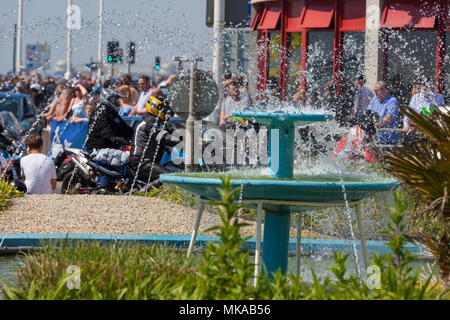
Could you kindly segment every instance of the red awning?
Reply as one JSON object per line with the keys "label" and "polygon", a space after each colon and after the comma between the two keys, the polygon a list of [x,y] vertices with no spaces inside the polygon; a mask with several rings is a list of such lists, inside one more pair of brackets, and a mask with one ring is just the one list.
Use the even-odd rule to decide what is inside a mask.
{"label": "red awning", "polygon": [[287,15],[286,20],[286,32],[297,32],[302,31],[303,26],[302,25],[302,21],[304,17],[306,10],[305,0],[299,0],[301,1],[291,2],[287,2],[286,15]]}
{"label": "red awning", "polygon": [[382,27],[395,28],[434,28],[437,14],[437,0],[429,0],[425,2],[418,0],[388,0],[383,10],[381,25]]}
{"label": "red awning", "polygon": [[307,6],[307,7],[302,24],[304,28],[329,28],[333,17],[334,11],[334,0],[324,0],[320,1],[313,1],[315,2],[310,1]]}
{"label": "red awning", "polygon": [[261,14],[259,13],[263,10],[258,9],[260,10],[257,10],[254,16],[250,26],[250,31],[256,30],[255,29],[260,19]]}
{"label": "red awning", "polygon": [[267,3],[262,14],[258,28],[259,30],[264,29],[276,29],[281,13],[281,3],[269,3],[268,5]]}
{"label": "red awning", "polygon": [[341,24],[341,31],[365,31],[366,2],[359,0],[346,0],[343,4],[343,9]]}

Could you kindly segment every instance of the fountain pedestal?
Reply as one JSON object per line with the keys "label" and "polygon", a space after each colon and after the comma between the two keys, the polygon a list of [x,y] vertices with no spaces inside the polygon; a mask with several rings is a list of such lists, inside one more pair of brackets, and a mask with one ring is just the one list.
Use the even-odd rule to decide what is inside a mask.
{"label": "fountain pedestal", "polygon": [[[269,143],[269,162],[268,166],[269,176],[277,179],[246,179],[238,178],[230,181],[233,186],[244,188],[241,204],[258,204],[256,264],[258,272],[261,216],[261,210],[265,209],[263,253],[263,260],[269,276],[279,269],[285,274],[287,270],[291,207],[295,207],[297,212],[319,208],[343,206],[355,204],[362,199],[381,191],[388,191],[397,186],[396,181],[381,181],[377,182],[359,181],[344,182],[297,180],[293,179],[295,126],[331,120],[333,116],[326,114],[297,114],[244,111],[233,111],[233,116],[252,119],[270,128]],[[199,173],[197,174],[166,174],[159,177],[163,183],[175,184],[187,190],[200,195],[205,201],[222,199],[219,190],[222,181],[215,174]],[[188,252],[188,256],[192,253],[202,212],[202,205],[200,205]],[[362,220],[358,218],[361,234],[363,236]],[[368,263],[368,256],[365,252],[365,262]],[[345,186],[346,199],[342,191]],[[362,240],[363,251],[367,251]]]}
{"label": "fountain pedestal", "polygon": [[[275,206],[273,210],[266,210],[264,228],[263,258],[267,271],[270,274],[280,268],[283,274],[287,271],[290,222],[290,209],[286,206]],[[292,122],[286,121],[274,128],[270,128],[269,141],[269,160],[268,167],[270,176],[281,179],[285,178],[289,179],[293,177],[294,150],[295,138],[295,127]]]}

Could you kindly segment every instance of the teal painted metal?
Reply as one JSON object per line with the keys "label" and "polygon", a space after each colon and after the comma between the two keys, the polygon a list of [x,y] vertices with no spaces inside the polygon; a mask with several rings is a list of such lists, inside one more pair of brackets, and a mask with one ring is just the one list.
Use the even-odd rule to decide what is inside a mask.
{"label": "teal painted metal", "polygon": [[288,127],[272,129],[270,130],[269,141],[269,162],[268,164],[270,175],[277,178],[292,178],[293,176],[294,153],[295,137],[295,127]]}
{"label": "teal painted metal", "polygon": [[[397,181],[364,182],[319,182],[305,181],[283,180],[245,180],[237,179],[231,181],[232,187],[240,187],[242,182],[244,187],[243,200],[250,200],[263,199],[285,201],[292,201],[316,203],[344,203],[344,196],[342,192],[342,185],[344,185],[346,192],[348,202],[358,201],[366,197],[371,196],[378,192],[389,191],[398,186]],[[214,200],[220,200],[220,194],[218,190],[221,186],[221,180],[217,178],[207,178],[207,174],[198,174],[198,177],[184,176],[181,174],[162,174],[159,179],[164,183],[176,185],[184,189],[194,193],[199,194],[202,198]]]}
{"label": "teal painted metal", "polygon": [[266,212],[264,220],[264,231],[263,254],[263,260],[269,276],[279,268],[282,273],[286,273],[287,269],[289,244],[290,219],[289,208],[279,205],[276,212]]}
{"label": "teal painted metal", "polygon": [[[0,234],[0,238],[6,237],[2,248],[11,248],[24,247],[28,246],[35,247],[39,246],[40,241],[59,240],[67,239],[73,241],[77,240],[88,241],[99,241],[103,243],[114,243],[117,235],[113,234],[64,234],[60,233],[42,234],[37,234],[25,233],[23,234]],[[353,240],[327,239],[316,239],[304,238],[302,242],[302,252],[307,253],[322,253],[336,251],[347,253],[353,253]],[[134,242],[148,245],[162,243],[182,248],[187,248],[191,237],[190,235],[118,235],[118,242]],[[370,240],[366,242],[371,255],[375,253],[382,254],[393,254],[386,242]],[[420,256],[422,258],[426,258],[426,248],[420,244],[410,243],[406,243],[405,250],[410,250],[411,254]],[[212,241],[220,241],[220,238],[216,236],[197,236],[196,247],[203,247],[208,243]],[[256,238],[252,238],[245,242],[245,247],[251,250],[255,250],[256,244]],[[289,238],[289,251],[295,252],[296,248],[296,238]],[[356,243],[357,249],[360,250],[360,244]]]}
{"label": "teal painted metal", "polygon": [[262,112],[247,110],[237,110],[233,112],[233,116],[251,119],[259,123],[272,128],[283,128],[288,127],[305,125],[316,122],[322,122],[332,120],[334,117],[330,114],[295,114],[272,112]]}
{"label": "teal painted metal", "polygon": [[[351,202],[360,200],[378,191],[386,191],[395,186],[396,182],[378,183],[362,182],[358,183],[348,182],[340,183],[296,181],[282,180],[293,178],[295,126],[316,122],[331,120],[333,116],[325,114],[305,114],[273,113],[244,110],[233,111],[233,116],[252,119],[270,128],[269,149],[269,171],[271,176],[280,180],[252,180],[248,179],[230,180],[233,186],[243,186],[245,191],[243,195],[243,200],[275,200],[305,202],[322,204],[327,203],[342,203],[346,201],[342,192],[342,187],[345,187],[347,201]],[[287,267],[289,240],[290,208],[285,203],[263,207],[266,211],[264,230],[263,260],[269,276],[279,268],[285,274]],[[221,185],[221,179],[211,179],[204,177],[184,177],[180,175],[161,175],[160,180],[164,183],[171,183],[193,192],[207,199],[221,199],[218,190]]]}

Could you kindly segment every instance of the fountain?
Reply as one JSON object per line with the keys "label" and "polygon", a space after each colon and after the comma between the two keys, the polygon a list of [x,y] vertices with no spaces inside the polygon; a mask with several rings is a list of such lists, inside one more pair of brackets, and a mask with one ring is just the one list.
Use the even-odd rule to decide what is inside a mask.
{"label": "fountain", "polygon": [[[389,191],[398,184],[394,181],[335,181],[314,181],[315,179],[298,179],[294,174],[294,149],[295,127],[316,122],[322,122],[333,119],[330,114],[275,113],[244,110],[233,111],[234,116],[253,120],[270,128],[268,175],[241,179],[232,177],[231,184],[237,187],[242,185],[245,189],[243,196],[239,201],[246,205],[257,204],[258,214],[256,252],[256,266],[255,275],[259,272],[259,263],[260,227],[261,211],[265,210],[265,215],[263,249],[263,260],[269,275],[279,269],[285,274],[287,268],[290,221],[290,213],[295,210],[302,212],[319,208],[354,205],[364,198],[382,191]],[[218,174],[202,173],[167,174],[160,177],[162,182],[175,185],[199,195],[201,199],[197,217],[188,252],[190,254],[194,245],[203,206],[203,202],[221,199],[218,189],[221,185],[221,181],[218,176],[228,174],[226,172]],[[360,210],[357,208],[356,212],[361,236],[361,241],[366,269],[368,266],[368,256]],[[297,243],[297,249],[301,244]]]}

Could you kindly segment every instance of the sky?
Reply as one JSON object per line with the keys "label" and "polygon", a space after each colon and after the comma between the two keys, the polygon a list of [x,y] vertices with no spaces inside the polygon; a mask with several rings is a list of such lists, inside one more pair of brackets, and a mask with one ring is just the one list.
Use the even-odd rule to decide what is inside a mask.
{"label": "sky", "polygon": [[[203,62],[199,63],[199,67],[205,69],[211,69],[212,59],[212,28],[208,28],[205,23],[206,7],[206,0],[104,0],[103,51],[103,59],[106,59],[106,41],[111,40],[118,40],[121,48],[126,52],[126,43],[133,40],[136,44],[136,65],[153,66],[155,56],[161,56],[161,64],[172,62],[174,56],[193,54],[197,54],[203,57]],[[22,43],[22,58],[24,60],[26,44],[42,43],[46,42],[51,45],[51,56],[52,60],[50,72],[54,71],[55,62],[66,57],[67,37],[66,18],[67,0],[23,0],[23,21],[24,25]],[[81,15],[81,29],[72,31],[72,66],[89,63],[91,56],[96,62],[98,54],[98,24],[99,0],[72,0],[72,5],[79,6]],[[0,15],[0,75],[12,70],[13,60],[13,26],[18,20],[18,0],[1,0],[2,8]]]}

